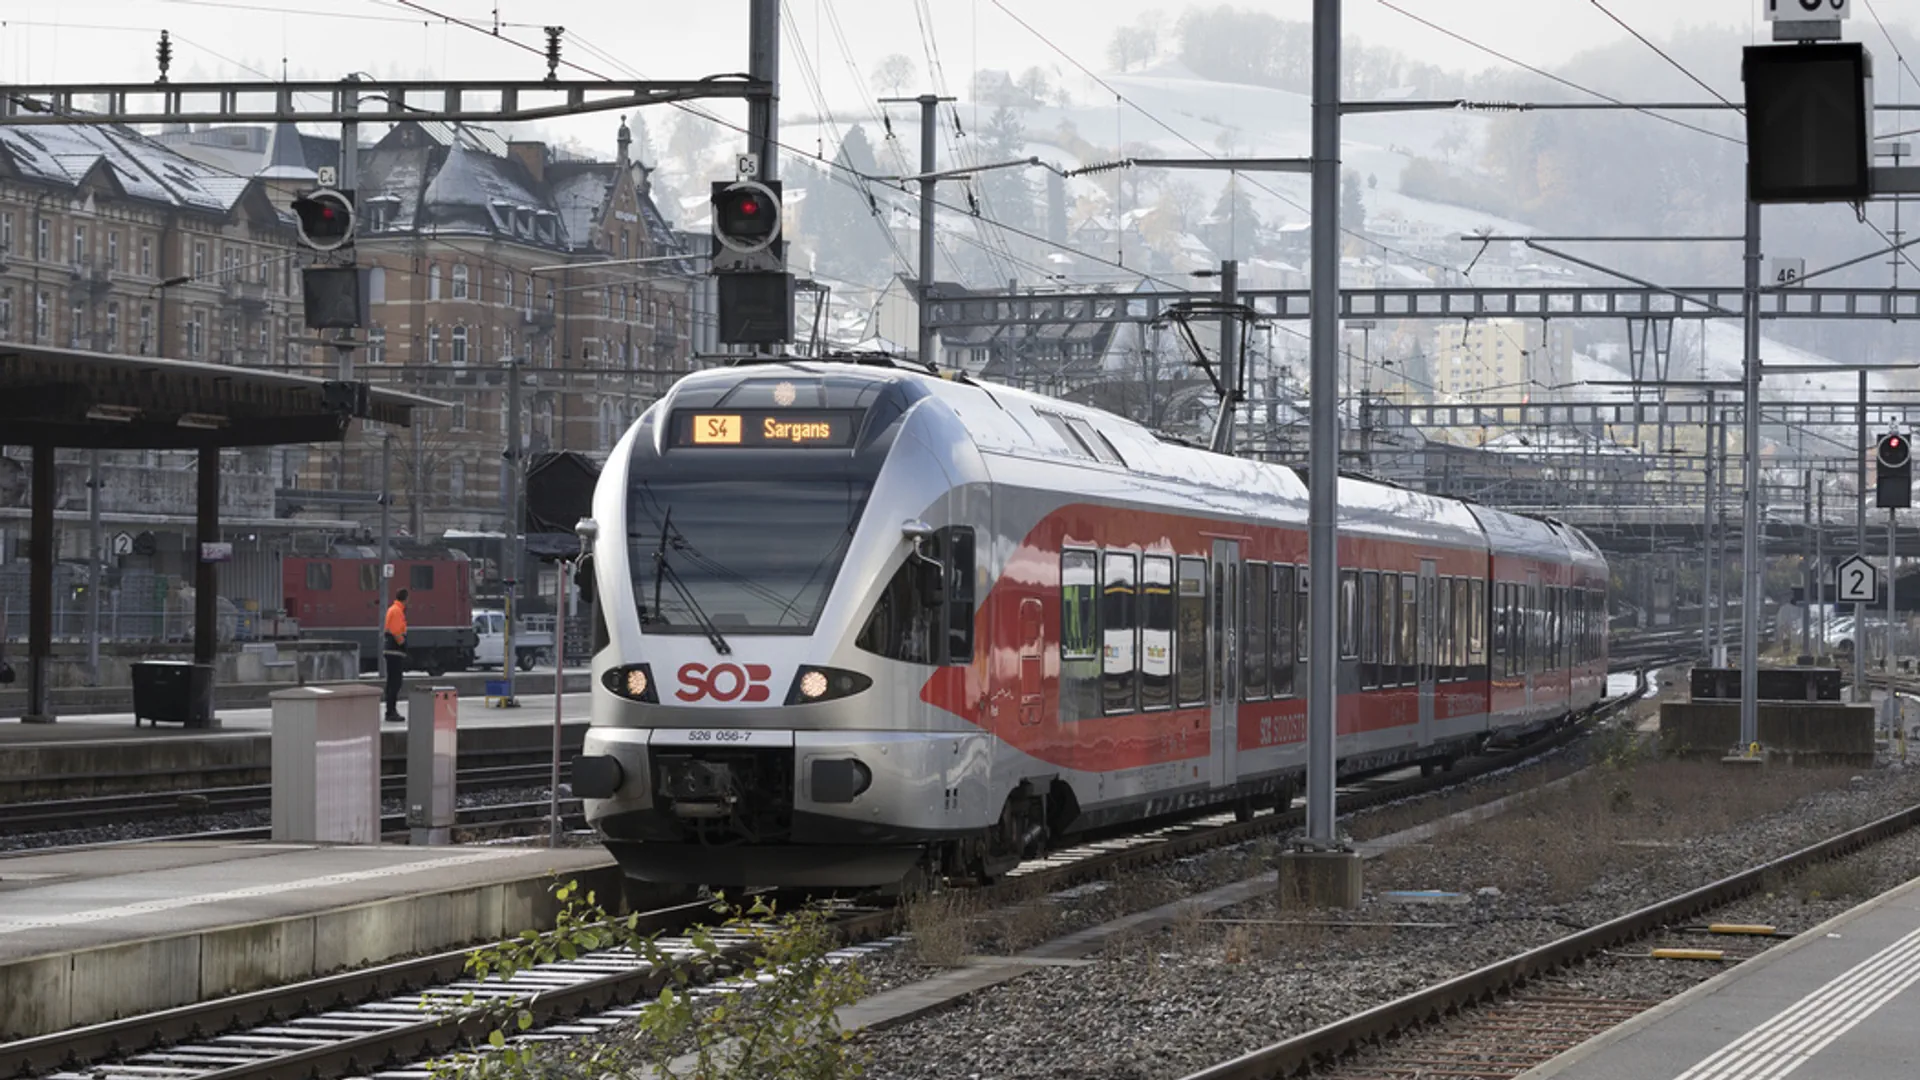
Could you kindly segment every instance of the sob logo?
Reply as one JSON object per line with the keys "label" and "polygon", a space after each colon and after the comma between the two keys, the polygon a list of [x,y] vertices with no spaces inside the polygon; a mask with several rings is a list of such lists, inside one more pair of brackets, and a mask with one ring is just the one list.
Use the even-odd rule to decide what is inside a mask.
{"label": "sob logo", "polygon": [[770,700],[770,690],[767,681],[772,673],[768,665],[723,663],[712,667],[698,663],[688,663],[679,668],[678,679],[681,685],[675,694],[681,701],[692,702],[710,699],[721,702],[742,701],[748,703],[764,702]]}

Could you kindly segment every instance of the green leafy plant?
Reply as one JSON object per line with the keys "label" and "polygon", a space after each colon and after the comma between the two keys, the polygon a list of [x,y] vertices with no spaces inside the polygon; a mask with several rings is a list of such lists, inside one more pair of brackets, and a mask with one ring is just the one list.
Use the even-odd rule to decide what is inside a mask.
{"label": "green leafy plant", "polygon": [[[456,1007],[492,1021],[483,1042],[432,1064],[434,1080],[538,1080],[650,1075],[717,1080],[840,1080],[863,1075],[866,1056],[840,1024],[839,1010],[864,996],[868,981],[854,964],[829,961],[836,935],[825,914],[811,909],[782,913],[762,897],[740,906],[716,896],[713,923],[688,932],[686,946],[669,952],[658,943],[659,934],[641,934],[637,916],[611,917],[573,881],[555,891],[562,907],[552,933],[525,932],[509,942],[474,950],[466,966],[473,978],[507,980],[529,968],[602,950],[625,948],[650,965],[656,993],[633,1021],[596,1036],[553,1043],[512,1040],[515,1035],[532,1030],[539,1018],[540,997],[480,1000],[469,991]],[[723,977],[735,992],[698,994],[696,984]]]}

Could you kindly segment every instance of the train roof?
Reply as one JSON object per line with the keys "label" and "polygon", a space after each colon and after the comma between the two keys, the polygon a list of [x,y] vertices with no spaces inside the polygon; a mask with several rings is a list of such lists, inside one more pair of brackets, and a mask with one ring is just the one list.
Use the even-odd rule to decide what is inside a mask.
{"label": "train roof", "polygon": [[[981,452],[1054,459],[1083,466],[1099,465],[1163,479],[1220,487],[1264,500],[1298,503],[1303,517],[1308,494],[1305,470],[1218,453],[1165,435],[1122,415],[1007,385],[977,381],[963,373],[885,354],[841,353],[820,357],[727,357],[728,366],[688,375],[669,394],[792,370],[832,381],[844,391],[907,382],[942,400],[960,416]],[[1580,531],[1556,522],[1409,489],[1375,478],[1343,473],[1338,484],[1343,528],[1377,534],[1440,539],[1466,546],[1484,546],[1490,536],[1563,561],[1571,555],[1604,562],[1597,549]]]}

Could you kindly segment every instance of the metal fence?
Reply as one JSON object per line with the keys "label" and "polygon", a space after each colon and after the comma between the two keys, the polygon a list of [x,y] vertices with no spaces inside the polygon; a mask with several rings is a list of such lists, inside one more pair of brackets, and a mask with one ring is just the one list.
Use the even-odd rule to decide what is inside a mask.
{"label": "metal fence", "polygon": [[[153,643],[179,643],[193,640],[194,610],[189,595],[178,590],[174,579],[140,568],[120,572],[117,583],[106,588],[101,597],[98,633],[102,642]],[[85,568],[61,563],[54,568],[52,635],[55,642],[86,642],[91,634],[91,614]],[[29,575],[24,565],[0,568],[0,639],[23,642],[27,639],[30,592]],[[222,641],[257,641],[274,620],[238,607],[222,596],[217,605],[218,635]]]}

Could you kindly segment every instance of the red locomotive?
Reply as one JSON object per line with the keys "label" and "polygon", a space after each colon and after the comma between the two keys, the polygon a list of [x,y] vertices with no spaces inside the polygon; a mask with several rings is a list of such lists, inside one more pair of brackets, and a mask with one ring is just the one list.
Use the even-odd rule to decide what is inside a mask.
{"label": "red locomotive", "polygon": [[[377,548],[339,544],[326,556],[287,556],[282,562],[284,606],[299,623],[304,636],[356,642],[359,647],[362,671],[377,670],[380,652],[380,562]],[[471,597],[471,563],[462,551],[423,549],[393,555],[389,593],[408,589],[408,669],[422,669],[436,677],[448,671],[471,668],[479,639],[473,625]]]}

